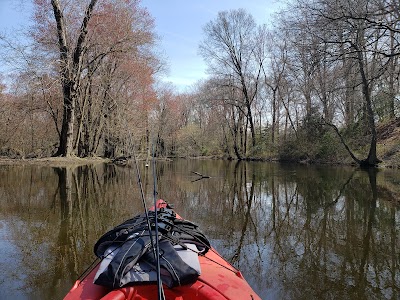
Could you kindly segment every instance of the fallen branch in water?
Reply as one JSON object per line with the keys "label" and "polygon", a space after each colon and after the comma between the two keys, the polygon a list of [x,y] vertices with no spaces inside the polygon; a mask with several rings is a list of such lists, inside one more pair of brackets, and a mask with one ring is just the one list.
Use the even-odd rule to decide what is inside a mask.
{"label": "fallen branch in water", "polygon": [[210,178],[210,176],[204,175],[200,173],[192,171],[192,173],[193,173],[201,177],[200,179]]}

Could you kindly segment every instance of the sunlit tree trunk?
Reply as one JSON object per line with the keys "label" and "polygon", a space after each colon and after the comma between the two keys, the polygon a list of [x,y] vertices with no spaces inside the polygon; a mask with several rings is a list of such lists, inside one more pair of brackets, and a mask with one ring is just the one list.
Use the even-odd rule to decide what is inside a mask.
{"label": "sunlit tree trunk", "polygon": [[75,107],[77,99],[80,96],[78,91],[81,77],[83,53],[85,52],[86,47],[85,43],[87,34],[87,27],[97,0],[91,0],[86,9],[84,17],[80,29],[80,33],[75,47],[73,50],[69,44],[68,46],[67,29],[62,8],[59,0],[51,0],[51,2],[57,26],[58,43],[60,54],[60,72],[63,94],[63,101],[64,105],[63,112],[63,117],[60,142],[58,150],[56,154],[67,157],[71,156],[73,152],[73,148],[75,112]]}

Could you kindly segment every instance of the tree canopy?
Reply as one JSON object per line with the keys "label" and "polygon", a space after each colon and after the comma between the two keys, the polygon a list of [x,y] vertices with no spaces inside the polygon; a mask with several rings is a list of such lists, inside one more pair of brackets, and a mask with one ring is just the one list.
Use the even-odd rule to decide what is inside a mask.
{"label": "tree canopy", "polygon": [[223,157],[241,159],[268,158],[278,159],[339,161],[346,155],[359,165],[374,166],[380,162],[378,145],[379,139],[378,124],[395,120],[399,115],[399,40],[399,2],[392,0],[354,0],[350,1],[302,0],[292,1],[273,18],[273,25],[258,24],[245,9],[222,11],[204,26],[204,35],[198,49],[208,66],[209,77],[199,82],[185,93],[177,92],[171,84],[160,83],[157,75],[164,71],[165,63],[159,54],[153,19],[137,0],[80,0],[73,6],[62,0],[34,0],[34,22],[29,31],[33,43],[27,48],[19,47],[2,35],[0,40],[9,53],[8,60],[14,67],[13,78],[3,77],[1,86],[0,147],[4,153],[13,152],[16,156],[73,155],[82,157],[99,155],[109,157],[122,156],[133,143],[143,154],[148,153],[151,142],[157,144],[157,155],[170,156],[216,155]]}

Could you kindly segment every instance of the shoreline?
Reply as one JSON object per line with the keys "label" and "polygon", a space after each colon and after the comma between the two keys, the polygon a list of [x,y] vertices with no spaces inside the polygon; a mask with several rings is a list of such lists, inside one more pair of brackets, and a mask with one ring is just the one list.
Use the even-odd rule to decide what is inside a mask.
{"label": "shoreline", "polygon": [[[60,167],[91,165],[106,163],[113,163],[112,159],[97,157],[93,157],[81,158],[72,156],[68,158],[62,157],[27,158],[18,158],[0,157],[0,165],[36,165]],[[348,162],[322,161],[297,161],[293,160],[289,161],[284,161],[273,159],[255,157],[253,158],[248,158],[241,161],[256,161],[263,162],[288,163],[302,165],[314,165],[337,166],[349,166],[358,167],[356,164]],[[201,156],[197,157],[188,157],[166,158],[159,158],[158,161],[170,161],[174,159],[203,160],[227,160],[223,157],[209,156],[204,157]],[[400,169],[400,163],[387,161],[389,162],[383,162],[376,167],[379,169]],[[138,159],[138,161],[143,161],[146,159]],[[114,163],[117,165],[121,165],[116,162]],[[235,159],[229,159],[236,161]]]}
{"label": "shoreline", "polygon": [[63,157],[56,157],[34,158],[19,158],[15,159],[4,157],[0,157],[0,165],[34,165],[53,166],[57,167],[70,166],[76,166],[91,165],[110,162],[112,160],[99,157],[82,158],[76,157],[71,157],[67,158]]}

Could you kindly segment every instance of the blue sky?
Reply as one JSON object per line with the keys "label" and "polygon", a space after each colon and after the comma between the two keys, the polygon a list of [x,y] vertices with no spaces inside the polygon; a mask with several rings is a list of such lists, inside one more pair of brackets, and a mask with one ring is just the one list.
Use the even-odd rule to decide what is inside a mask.
{"label": "blue sky", "polygon": [[184,0],[142,0],[142,5],[148,8],[150,12],[155,19],[156,25],[156,30],[161,39],[161,45],[166,54],[169,65],[170,72],[163,80],[171,82],[181,91],[191,87],[198,80],[206,77],[206,66],[198,52],[199,44],[204,37],[203,28],[207,22],[216,18],[219,11],[242,8],[246,9],[255,19],[258,24],[269,24],[271,21],[271,15],[283,5],[275,0],[200,0],[196,1]]}
{"label": "blue sky", "polygon": [[[271,23],[271,15],[282,6],[282,2],[275,0],[200,0],[196,1],[184,0],[142,0],[142,6],[147,7],[151,15],[155,18],[156,26],[156,31],[161,39],[161,50],[166,58],[169,66],[169,73],[163,77],[163,81],[170,82],[176,86],[178,90],[183,91],[193,85],[197,81],[206,77],[206,66],[198,52],[199,43],[204,38],[203,29],[204,25],[209,21],[215,19],[219,11],[242,8],[246,9],[255,19],[258,24]],[[30,17],[31,0],[0,0],[0,32],[14,32],[26,25]]]}
{"label": "blue sky", "polygon": [[5,30],[10,31],[14,31],[20,29],[28,24],[31,16],[31,12],[32,6],[31,0],[0,0],[0,32],[4,32]]}

